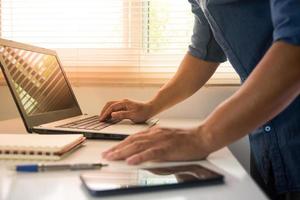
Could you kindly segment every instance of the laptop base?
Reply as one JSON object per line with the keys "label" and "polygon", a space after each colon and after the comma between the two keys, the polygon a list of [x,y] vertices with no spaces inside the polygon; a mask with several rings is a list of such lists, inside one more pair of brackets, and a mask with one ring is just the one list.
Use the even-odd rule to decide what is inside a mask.
{"label": "laptop base", "polygon": [[69,131],[53,130],[37,129],[33,129],[32,132],[40,134],[83,134],[87,139],[91,139],[112,140],[122,140],[129,136],[127,135],[119,134],[101,133],[81,132]]}

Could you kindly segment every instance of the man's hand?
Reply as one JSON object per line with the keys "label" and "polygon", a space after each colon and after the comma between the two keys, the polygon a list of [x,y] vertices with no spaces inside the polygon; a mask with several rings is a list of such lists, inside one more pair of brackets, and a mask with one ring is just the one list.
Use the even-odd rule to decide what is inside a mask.
{"label": "man's hand", "polygon": [[100,115],[100,121],[111,120],[116,121],[120,121],[124,119],[129,119],[135,123],[141,123],[146,121],[152,116],[151,112],[152,114],[151,104],[149,103],[145,103],[137,102],[125,99],[124,100],[118,101],[112,101],[107,103],[103,108]]}
{"label": "man's hand", "polygon": [[150,118],[161,112],[182,101],[190,96],[203,86],[205,82],[209,79],[217,68],[220,63],[209,62],[199,59],[188,54],[186,54],[180,65],[178,70],[172,79],[162,87],[159,91],[150,101],[146,103],[142,103],[129,100],[115,101],[108,102],[104,107],[100,115],[100,121],[104,121],[112,119],[114,121],[129,119],[136,123],[144,122]]}
{"label": "man's hand", "polygon": [[177,129],[154,127],[142,132],[138,133],[134,135],[130,136],[120,143],[114,147],[102,153],[102,155],[105,159],[110,160],[126,160],[127,163],[133,165],[148,161],[176,161],[199,160],[204,158],[212,151],[210,143],[207,139],[203,137],[209,135],[201,133],[201,128],[187,129]]}

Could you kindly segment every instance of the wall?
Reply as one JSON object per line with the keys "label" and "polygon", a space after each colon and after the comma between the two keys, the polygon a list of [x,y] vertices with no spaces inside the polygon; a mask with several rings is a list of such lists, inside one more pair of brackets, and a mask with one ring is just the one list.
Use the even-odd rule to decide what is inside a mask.
{"label": "wall", "polygon": [[[157,87],[110,87],[73,87],[76,95],[83,111],[90,114],[98,114],[105,103],[110,100],[114,100],[126,98],[144,101],[152,97],[159,88]],[[159,115],[162,118],[197,118],[202,119],[210,113],[218,104],[231,95],[237,90],[237,87],[204,87],[190,98],[183,102]],[[0,111],[0,120],[18,117],[18,113],[7,87],[1,85],[0,90],[0,100],[1,104]],[[249,146],[247,138],[244,138],[239,141],[231,145],[230,148],[235,155],[248,172],[249,170]]]}

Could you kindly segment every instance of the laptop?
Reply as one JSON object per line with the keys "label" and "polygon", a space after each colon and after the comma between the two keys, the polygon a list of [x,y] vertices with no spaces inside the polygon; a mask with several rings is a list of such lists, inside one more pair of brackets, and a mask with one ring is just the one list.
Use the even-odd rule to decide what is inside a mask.
{"label": "laptop", "polygon": [[0,56],[1,68],[10,90],[26,128],[29,133],[33,132],[43,134],[56,134],[63,133],[67,134],[74,133],[83,133],[87,138],[100,139],[123,139],[130,135],[150,127],[156,124],[157,120],[150,120],[144,124],[134,124],[128,120],[124,120],[120,122],[99,122],[99,116],[93,115],[83,114],[69,82],[65,74],[56,52],[52,50],[37,47],[8,40],[0,39]]}

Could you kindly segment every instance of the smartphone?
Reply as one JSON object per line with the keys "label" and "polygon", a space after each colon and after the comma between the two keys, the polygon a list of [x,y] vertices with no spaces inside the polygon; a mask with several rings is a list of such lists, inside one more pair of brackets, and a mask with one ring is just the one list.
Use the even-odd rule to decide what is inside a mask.
{"label": "smartphone", "polygon": [[206,168],[199,164],[191,164],[189,165],[171,166],[165,167],[147,168],[139,169],[134,172],[112,172],[106,173],[102,172],[96,173],[88,173],[80,175],[80,178],[85,188],[94,196],[104,196],[135,193],[140,192],[146,192],[160,190],[201,186],[220,184],[224,182],[224,176],[210,169]]}

